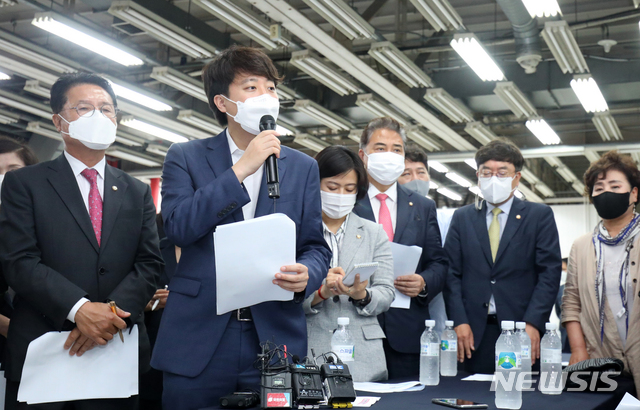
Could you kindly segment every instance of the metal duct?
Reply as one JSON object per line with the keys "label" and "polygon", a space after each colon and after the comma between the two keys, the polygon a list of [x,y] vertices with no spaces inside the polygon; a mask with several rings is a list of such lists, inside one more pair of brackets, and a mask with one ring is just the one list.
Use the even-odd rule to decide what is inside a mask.
{"label": "metal duct", "polygon": [[526,74],[532,74],[536,72],[538,64],[542,61],[540,31],[538,28],[537,20],[531,16],[521,0],[497,0],[497,2],[512,25],[516,44],[516,49],[517,61],[525,70]]}

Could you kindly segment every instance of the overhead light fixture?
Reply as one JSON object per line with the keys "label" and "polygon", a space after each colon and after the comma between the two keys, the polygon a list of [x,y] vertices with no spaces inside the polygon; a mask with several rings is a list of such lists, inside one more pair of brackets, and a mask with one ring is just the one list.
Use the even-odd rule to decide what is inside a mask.
{"label": "overhead light fixture", "polygon": [[21,62],[2,55],[0,55],[0,67],[7,69],[18,75],[38,80],[46,84],[51,85],[55,83],[58,78],[58,76],[46,72]]}
{"label": "overhead light fixture", "polygon": [[436,191],[442,195],[443,195],[455,201],[461,201],[462,197],[460,195],[453,191],[449,189],[444,187],[439,187]]}
{"label": "overhead light fixture", "polygon": [[316,103],[310,100],[297,100],[293,108],[298,111],[308,115],[329,128],[336,131],[343,130],[349,130],[354,128],[353,124]]}
{"label": "overhead light fixture", "polygon": [[543,157],[547,163],[552,166],[555,170],[566,182],[573,183],[579,179],[575,175],[561,160],[556,157],[550,156]]}
{"label": "overhead light fixture", "polygon": [[296,135],[296,132],[293,131],[281,125],[277,124],[276,127],[275,131],[280,134],[281,138],[283,136],[292,135]]}
{"label": "overhead light fixture", "polygon": [[217,121],[206,115],[201,114],[193,110],[180,110],[177,119],[186,123],[190,124],[207,131],[215,135],[219,134],[225,129],[219,125]]}
{"label": "overhead light fixture", "polygon": [[110,83],[117,97],[126,99],[133,102],[151,109],[158,111],[169,111],[174,110],[172,106],[157,100],[153,98],[146,95],[123,86],[114,82],[110,81]]}
{"label": "overhead light fixture", "polygon": [[412,126],[410,127],[405,127],[405,131],[408,138],[424,148],[430,151],[437,151],[443,149],[442,145],[438,143],[418,126]]}
{"label": "overhead light fixture", "polygon": [[27,80],[23,89],[28,92],[45,98],[50,98],[50,91],[47,87],[42,86],[38,80]]}
{"label": "overhead light fixture", "polygon": [[432,26],[437,31],[461,30],[465,28],[461,17],[451,5],[448,0],[410,0],[415,7]]}
{"label": "overhead light fixture", "polygon": [[150,76],[154,79],[160,82],[194,97],[204,102],[208,102],[203,83],[175,69],[166,66],[164,67],[154,67]]}
{"label": "overhead light fixture", "polygon": [[570,84],[573,90],[586,111],[592,113],[608,111],[608,106],[594,78],[589,74],[584,75],[576,75]]}
{"label": "overhead light fixture", "polygon": [[62,73],[68,73],[77,72],[76,69],[45,56],[39,53],[34,52],[26,48],[20,46],[11,41],[0,38],[0,50],[4,51],[41,66],[49,69],[55,72]]}
{"label": "overhead light fixture", "polygon": [[582,73],[589,72],[589,69],[582,53],[568,24],[564,19],[559,21],[549,21],[545,23],[545,27],[542,31],[542,35],[561,69],[564,74],[569,73]]}
{"label": "overhead light fixture", "polygon": [[476,195],[482,198],[484,198],[483,194],[482,193],[480,188],[476,185],[473,186],[468,188],[470,192],[471,192]]}
{"label": "overhead light fixture", "polygon": [[465,160],[465,163],[472,168],[477,171],[477,164],[475,160],[476,159],[470,158]]}
{"label": "overhead light fixture", "polygon": [[592,121],[601,137],[603,141],[622,140],[623,137],[619,128],[615,120],[608,110],[607,112],[603,112],[595,113],[592,119]]}
{"label": "overhead light fixture", "polygon": [[0,72],[0,80],[9,80],[11,77],[8,75],[2,72]]}
{"label": "overhead light fixture", "polygon": [[301,70],[312,76],[315,79],[342,96],[350,94],[357,94],[363,91],[352,81],[332,67],[322,61],[308,50],[302,50],[293,52],[290,62]]}
{"label": "overhead light fixture", "polygon": [[466,124],[465,131],[483,145],[485,145],[494,140],[498,138],[497,136],[488,126],[481,122],[476,121]]}
{"label": "overhead light fixture", "polygon": [[539,17],[554,17],[558,15],[562,15],[562,13],[557,1],[558,0],[522,0],[525,6],[529,12],[532,18]]}
{"label": "overhead light fixture", "polygon": [[441,173],[445,173],[445,174],[449,172],[449,169],[439,161],[428,160],[428,164],[429,168]]}
{"label": "overhead light fixture", "polygon": [[531,118],[537,116],[537,110],[525,95],[513,82],[497,82],[494,92],[509,108],[516,116],[520,118],[522,117]]}
{"label": "overhead light fixture", "polygon": [[360,39],[372,39],[376,38],[375,29],[355,11],[341,0],[302,0],[309,6],[326,20],[334,27],[345,35],[349,40]]}
{"label": "overhead light fixture", "polygon": [[526,121],[526,125],[527,127],[543,144],[548,145],[559,144],[561,141],[557,134],[555,132],[548,124],[544,119],[540,118],[537,118]]}
{"label": "overhead light fixture", "polygon": [[429,89],[424,96],[424,99],[456,123],[469,122],[473,121],[473,114],[465,105],[455,98],[442,88],[436,88],[434,89]]}
{"label": "overhead light fixture", "polygon": [[126,149],[121,147],[113,147],[108,149],[106,153],[107,155],[126,160],[150,167],[162,166],[162,163],[150,157],[145,156],[135,151]]}
{"label": "overhead light fixture", "polygon": [[58,131],[50,126],[46,125],[41,122],[36,121],[34,122],[29,122],[26,129],[27,131],[53,139],[59,141],[63,141],[62,137]]}
{"label": "overhead light fixture", "polygon": [[294,100],[297,98],[297,94],[295,90],[286,86],[282,85],[278,85],[276,91],[280,100]]}
{"label": "overhead light fixture", "polygon": [[397,109],[370,93],[368,94],[359,94],[356,101],[356,105],[365,109],[376,117],[390,117],[396,120],[403,126],[409,125],[409,121],[405,115]]}
{"label": "overhead light fixture", "polygon": [[195,36],[186,30],[174,24],[148,9],[133,1],[114,1],[108,10],[109,13],[138,28],[163,43],[193,58],[198,59],[211,58],[216,54],[217,48]]}
{"label": "overhead light fixture", "polygon": [[50,120],[52,116],[52,114],[49,107],[43,104],[37,103],[16,95],[0,90],[0,103],[31,114]]}
{"label": "overhead light fixture", "polygon": [[590,162],[591,163],[599,160],[600,158],[600,156],[597,151],[588,149],[585,149],[584,155]]}
{"label": "overhead light fixture", "polygon": [[0,0],[0,7],[11,6],[16,5],[17,3],[16,1],[12,0]]}
{"label": "overhead light fixture", "polygon": [[556,194],[545,184],[530,170],[526,167],[523,167],[521,171],[522,179],[526,180],[530,185],[536,189],[542,194],[547,197],[552,197]]}
{"label": "overhead light fixture", "polygon": [[317,152],[321,151],[325,148],[330,146],[330,144],[318,138],[312,136],[308,134],[300,134],[295,137],[294,142],[295,143]]}
{"label": "overhead light fixture", "polygon": [[454,49],[473,71],[479,76],[482,81],[501,81],[505,79],[503,72],[497,65],[481,44],[477,37],[472,33],[466,33],[464,34],[455,34],[453,39],[450,44]]}
{"label": "overhead light fixture", "polygon": [[130,51],[125,51],[122,46],[113,44],[113,40],[99,34],[90,32],[86,27],[78,28],[76,23],[51,12],[44,13],[36,13],[32,23],[33,25],[69,41],[84,48],[102,56],[125,66],[135,66],[144,64],[144,61],[136,56],[134,52]]}
{"label": "overhead light fixture", "polygon": [[360,143],[362,134],[363,133],[363,129],[351,129],[347,137],[352,140],[358,143]]}
{"label": "overhead light fixture", "polygon": [[116,136],[116,141],[124,145],[130,146],[134,146],[139,147],[147,144],[147,140],[133,135],[118,129]]}
{"label": "overhead light fixture", "polygon": [[270,36],[270,26],[265,19],[250,10],[240,6],[236,0],[194,0],[194,2],[207,11],[211,13],[268,49],[272,50],[280,46],[286,47],[291,43],[283,37],[276,40],[272,40]]}
{"label": "overhead light fixture", "polygon": [[434,84],[431,78],[419,67],[391,42],[380,42],[372,44],[368,53],[372,57],[407,85],[412,88],[421,87],[433,87]]}
{"label": "overhead light fixture", "polygon": [[446,177],[457,184],[466,188],[468,188],[474,185],[474,184],[465,178],[455,172],[451,172],[446,173],[445,176]]}
{"label": "overhead light fixture", "polygon": [[19,118],[19,117],[12,113],[4,111],[5,110],[0,110],[0,124],[13,124],[18,122]]}
{"label": "overhead light fixture", "polygon": [[148,123],[134,118],[133,116],[127,116],[120,121],[120,125],[126,126],[132,128],[150,135],[150,136],[160,138],[175,143],[184,142],[188,141],[188,138]]}
{"label": "overhead light fixture", "polygon": [[527,201],[534,202],[542,203],[545,201],[544,200],[523,184],[520,184],[517,190],[513,192],[516,196],[519,195],[518,198],[521,199],[524,197]]}
{"label": "overhead light fixture", "polygon": [[166,157],[169,148],[152,145],[151,145],[146,148],[147,152]]}

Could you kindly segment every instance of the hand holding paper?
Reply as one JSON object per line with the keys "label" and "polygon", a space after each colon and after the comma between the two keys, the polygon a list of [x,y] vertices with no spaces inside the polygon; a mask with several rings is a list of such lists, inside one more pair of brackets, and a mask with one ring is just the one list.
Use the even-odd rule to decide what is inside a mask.
{"label": "hand holding paper", "polygon": [[295,264],[281,267],[281,272],[290,272],[294,274],[276,273],[273,283],[279,286],[283,289],[293,292],[301,292],[305,290],[309,279],[308,268],[304,265],[297,263]]}
{"label": "hand holding paper", "polygon": [[[403,279],[399,284],[398,279],[402,277],[415,275],[420,259],[422,252],[422,248],[415,246],[407,246],[391,242],[390,244],[394,262],[394,277],[396,278],[395,285],[396,296],[391,305],[392,308],[397,308],[410,309],[411,297],[402,292],[413,288],[410,286],[406,287]],[[423,284],[418,293],[421,291],[424,286]]]}

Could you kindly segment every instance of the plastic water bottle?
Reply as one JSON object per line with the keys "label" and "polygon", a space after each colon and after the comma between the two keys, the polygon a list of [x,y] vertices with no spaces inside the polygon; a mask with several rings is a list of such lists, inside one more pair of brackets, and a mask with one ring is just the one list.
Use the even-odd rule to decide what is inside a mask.
{"label": "plastic water bottle", "polygon": [[426,320],[425,322],[426,328],[421,337],[420,372],[420,376],[419,380],[422,385],[438,385],[440,373],[439,368],[440,338],[434,329],[435,325],[435,320]]}
{"label": "plastic water bottle", "polygon": [[354,344],[354,340],[347,326],[349,325],[349,317],[339,317],[337,320],[338,328],[334,333],[331,340],[331,348],[332,352],[336,353],[342,362],[350,362],[355,360]]}
{"label": "plastic water bottle", "polygon": [[516,334],[519,338],[521,346],[521,372],[525,374],[523,377],[524,382],[522,388],[527,389],[531,387],[531,341],[528,335],[525,330],[526,328],[526,322],[516,322]]}
{"label": "plastic water bottle", "polygon": [[496,344],[495,354],[496,362],[496,367],[495,404],[498,409],[520,409],[522,405],[522,392],[520,386],[516,385],[521,366],[521,348],[519,338],[514,335],[514,321],[502,321],[502,332]]}
{"label": "plastic water bottle", "polygon": [[452,377],[457,375],[457,335],[453,328],[454,322],[448,319],[445,323],[445,328],[442,333],[440,371],[441,376]]}
{"label": "plastic water bottle", "polygon": [[546,332],[541,342],[541,360],[540,391],[545,394],[550,394],[557,395],[562,393],[562,347],[560,339],[556,331],[558,327],[555,323],[546,323]]}

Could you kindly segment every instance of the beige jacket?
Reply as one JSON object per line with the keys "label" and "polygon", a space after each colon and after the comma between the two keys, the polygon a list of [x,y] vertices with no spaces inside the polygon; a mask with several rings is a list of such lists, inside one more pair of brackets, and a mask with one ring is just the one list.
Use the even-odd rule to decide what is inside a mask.
{"label": "beige jacket", "polygon": [[600,340],[600,330],[598,304],[595,289],[596,265],[595,251],[591,233],[582,236],[575,241],[572,247],[568,264],[568,268],[562,307],[562,323],[577,321],[581,324],[585,339],[587,350],[590,358],[613,357],[623,360],[625,367],[625,373],[632,375],[636,386],[636,390],[640,392],[640,296],[637,284],[640,274],[640,238],[636,238],[630,253],[630,268],[629,275],[632,282],[633,293],[629,297],[635,297],[634,305],[629,317],[629,327],[626,344],[624,348],[618,332],[614,316],[605,299],[604,339],[601,345]]}

